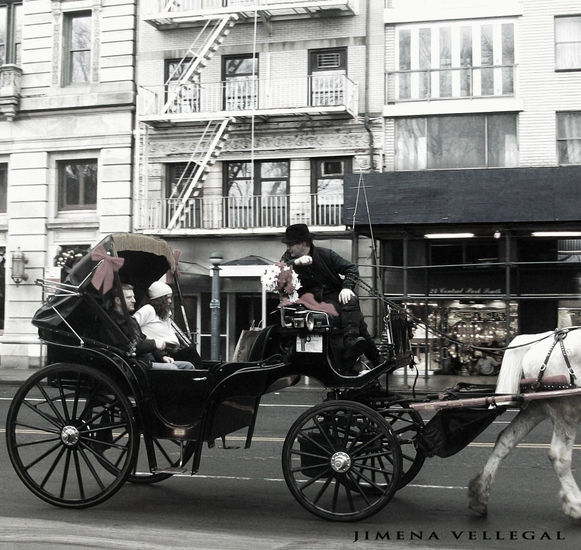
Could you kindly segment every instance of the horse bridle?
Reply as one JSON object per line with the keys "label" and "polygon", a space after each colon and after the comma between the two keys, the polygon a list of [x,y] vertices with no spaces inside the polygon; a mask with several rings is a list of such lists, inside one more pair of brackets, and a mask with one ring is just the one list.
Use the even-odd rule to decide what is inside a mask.
{"label": "horse bridle", "polygon": [[[570,384],[574,385],[576,377],[575,373],[572,367],[564,345],[564,340],[571,330],[567,328],[557,329],[554,332],[554,340],[550,347],[545,359],[540,369],[537,377],[536,386],[540,386],[551,355],[558,342],[559,343],[565,363],[569,372],[570,380]],[[576,327],[574,330],[580,327]]]}

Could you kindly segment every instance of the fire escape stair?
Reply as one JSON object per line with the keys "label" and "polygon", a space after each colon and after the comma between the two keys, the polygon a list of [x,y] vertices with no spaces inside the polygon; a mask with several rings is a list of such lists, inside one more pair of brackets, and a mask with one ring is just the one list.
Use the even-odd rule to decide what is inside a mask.
{"label": "fire escape stair", "polygon": [[[213,120],[208,123],[200,139],[187,164],[185,169],[176,186],[176,195],[169,199],[178,199],[178,203],[167,225],[168,230],[177,229],[182,224],[187,211],[188,202],[192,199],[199,197],[202,190],[203,183],[211,166],[215,163],[223,148],[228,137],[227,127],[235,121],[232,117],[222,119]],[[205,136],[214,132],[204,153],[203,147],[208,141]],[[191,179],[186,179],[192,165],[195,166]],[[180,185],[187,180],[187,186]]]}

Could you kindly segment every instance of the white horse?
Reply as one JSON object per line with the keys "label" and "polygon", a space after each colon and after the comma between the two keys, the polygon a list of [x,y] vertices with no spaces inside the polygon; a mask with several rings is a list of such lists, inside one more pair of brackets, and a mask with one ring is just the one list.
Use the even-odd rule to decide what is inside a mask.
{"label": "white horse", "polygon": [[[550,418],[553,425],[553,433],[549,454],[549,458],[559,479],[561,488],[559,493],[564,514],[576,521],[581,519],[581,492],[572,474],[571,468],[572,452],[576,434],[577,426],[581,421],[581,396],[570,396],[530,401],[523,407],[511,423],[499,435],[492,453],[482,470],[469,484],[469,508],[479,516],[486,516],[490,490],[500,463],[529,432],[543,420]],[[552,332],[542,334],[517,336],[511,343],[503,358],[496,388],[496,394],[519,394],[519,383],[523,374],[525,378],[536,378],[555,340]],[[563,341],[567,356],[576,377],[574,381],[576,386],[581,386],[581,328],[569,331]],[[550,355],[543,378],[564,374],[570,381],[570,373],[558,342]]]}

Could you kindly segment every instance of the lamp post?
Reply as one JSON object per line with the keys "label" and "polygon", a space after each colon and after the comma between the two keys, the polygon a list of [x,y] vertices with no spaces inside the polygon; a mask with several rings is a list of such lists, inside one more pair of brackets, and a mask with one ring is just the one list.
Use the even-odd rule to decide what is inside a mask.
{"label": "lamp post", "polygon": [[212,289],[210,305],[211,315],[211,361],[218,361],[220,356],[220,291],[219,266],[223,260],[221,253],[215,252],[211,254],[209,259],[212,265]]}

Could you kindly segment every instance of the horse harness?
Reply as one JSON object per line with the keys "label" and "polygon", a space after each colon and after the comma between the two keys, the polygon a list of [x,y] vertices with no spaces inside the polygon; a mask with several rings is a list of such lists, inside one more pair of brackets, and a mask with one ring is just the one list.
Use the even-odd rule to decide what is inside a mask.
{"label": "horse harness", "polygon": [[558,343],[560,347],[563,357],[569,373],[570,382],[568,386],[569,388],[575,386],[576,375],[571,365],[564,343],[565,338],[571,330],[575,330],[581,327],[570,328],[556,329],[554,332],[554,340],[550,347],[543,363],[540,368],[536,382],[533,388],[535,391],[541,389],[565,389],[561,387],[556,388],[548,387],[542,383],[543,376],[545,372],[552,353]]}

